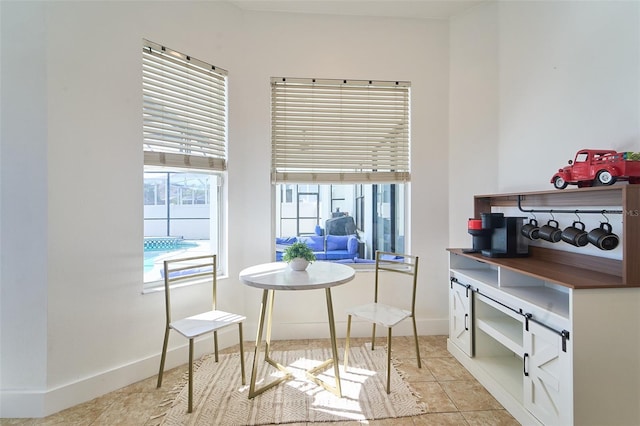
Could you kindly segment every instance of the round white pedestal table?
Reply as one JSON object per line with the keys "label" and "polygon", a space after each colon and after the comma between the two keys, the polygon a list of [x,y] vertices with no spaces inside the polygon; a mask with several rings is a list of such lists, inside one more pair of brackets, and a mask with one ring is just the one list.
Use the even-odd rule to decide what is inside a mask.
{"label": "round white pedestal table", "polygon": [[[316,261],[309,265],[305,271],[293,271],[286,262],[275,262],[248,267],[240,272],[239,278],[244,284],[263,290],[262,300],[259,317],[257,336],[248,398],[252,398],[277,385],[294,377],[285,367],[271,358],[269,353],[271,336],[271,330],[275,291],[297,291],[319,289],[325,289],[328,319],[332,349],[332,358],[307,371],[307,377],[319,385],[342,398],[339,371],[339,359],[337,351],[335,325],[331,294],[331,288],[351,281],[355,276],[355,271],[352,267],[339,263]],[[258,361],[262,344],[265,315],[267,320],[264,361],[286,374],[282,377],[257,389],[255,385]],[[316,374],[325,370],[333,364],[336,384],[332,386],[319,379]]]}

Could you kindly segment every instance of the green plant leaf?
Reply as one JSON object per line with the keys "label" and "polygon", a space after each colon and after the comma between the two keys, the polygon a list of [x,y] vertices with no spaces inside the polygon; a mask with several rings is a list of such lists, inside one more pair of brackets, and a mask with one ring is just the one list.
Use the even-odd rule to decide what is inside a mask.
{"label": "green plant leaf", "polygon": [[290,262],[293,258],[302,258],[310,262],[316,261],[316,257],[311,249],[306,243],[302,242],[296,242],[291,245],[284,250],[282,259],[286,262]]}

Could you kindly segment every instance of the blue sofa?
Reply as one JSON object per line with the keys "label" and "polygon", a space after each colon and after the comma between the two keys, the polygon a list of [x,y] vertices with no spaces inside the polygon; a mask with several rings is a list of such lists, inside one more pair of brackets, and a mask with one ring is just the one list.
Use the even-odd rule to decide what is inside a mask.
{"label": "blue sofa", "polygon": [[330,260],[353,259],[358,256],[358,239],[356,234],[351,235],[318,235],[295,237],[288,237],[276,238],[276,261],[282,260],[283,251],[287,246],[299,241],[305,242],[312,250],[316,256],[317,260]]}

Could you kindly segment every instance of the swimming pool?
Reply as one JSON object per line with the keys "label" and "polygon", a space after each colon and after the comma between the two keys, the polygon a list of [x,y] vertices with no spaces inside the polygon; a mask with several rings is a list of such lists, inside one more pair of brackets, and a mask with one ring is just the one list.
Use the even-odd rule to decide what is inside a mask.
{"label": "swimming pool", "polygon": [[192,241],[171,237],[145,237],[144,246],[144,282],[161,280],[160,272],[163,267],[163,261],[186,253],[192,254],[208,252],[209,241]]}
{"label": "swimming pool", "polygon": [[169,251],[186,247],[190,247],[197,246],[197,243],[193,241],[185,240],[181,237],[144,237],[144,251]]}
{"label": "swimming pool", "polygon": [[182,251],[182,249],[175,249],[173,250],[158,250],[144,251],[144,272],[145,274],[153,270],[156,263],[161,264],[162,260],[168,257],[171,253]]}

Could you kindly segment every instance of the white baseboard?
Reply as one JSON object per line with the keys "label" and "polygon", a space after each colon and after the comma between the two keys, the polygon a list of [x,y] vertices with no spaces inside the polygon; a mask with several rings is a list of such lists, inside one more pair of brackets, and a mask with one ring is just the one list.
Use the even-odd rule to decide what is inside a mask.
{"label": "white baseboard", "polygon": [[45,409],[44,410],[46,392],[35,390],[31,390],[8,391],[2,390],[0,393],[0,419],[13,418],[37,418],[44,417]]}
{"label": "white baseboard", "polygon": [[[134,383],[157,375],[160,362],[160,353],[148,357],[74,382],[44,391],[40,390],[0,390],[0,418],[40,418],[48,416],[70,407],[86,402],[110,392],[117,390]],[[188,340],[182,339],[180,346],[168,349],[164,371],[188,363]],[[196,341],[194,358],[213,352],[213,336],[208,336]],[[219,332],[219,349],[238,344],[237,330],[233,332]]]}
{"label": "white baseboard", "polygon": [[[41,418],[95,398],[158,374],[160,353],[139,360],[58,387],[45,390],[0,390],[0,418]],[[329,328],[327,322],[273,324],[272,340],[308,339],[315,338],[320,339],[329,337]],[[448,333],[448,319],[440,320],[418,320],[417,327],[420,335],[442,335]],[[183,344],[168,351],[165,366],[165,371],[188,362],[188,346],[185,339]],[[370,323],[353,320],[351,337],[369,337],[371,330]],[[196,357],[212,352],[213,338],[209,336],[195,342]],[[219,332],[219,345],[220,349],[237,344],[237,335],[235,331]],[[410,321],[405,321],[393,329],[394,336],[409,336],[413,333]],[[346,321],[336,322],[336,333],[339,339],[346,336]],[[254,326],[245,332],[244,340],[250,342],[254,340],[258,329]],[[382,336],[386,336],[386,330],[380,330]],[[253,346],[244,349],[250,350]]]}

